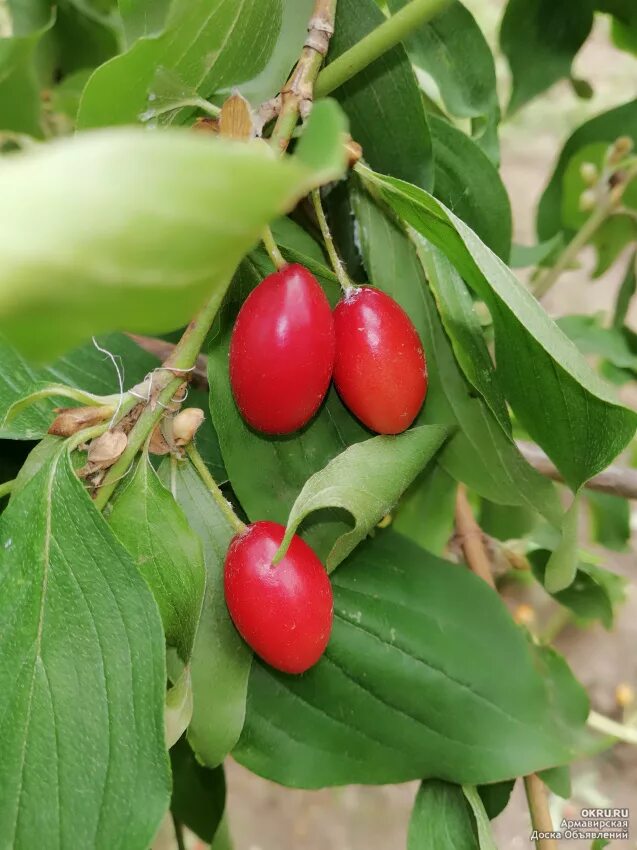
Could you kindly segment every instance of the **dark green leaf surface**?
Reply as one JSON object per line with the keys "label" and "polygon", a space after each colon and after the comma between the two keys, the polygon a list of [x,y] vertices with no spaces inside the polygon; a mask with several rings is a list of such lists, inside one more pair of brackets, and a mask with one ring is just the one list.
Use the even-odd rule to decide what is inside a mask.
{"label": "dark green leaf surface", "polygon": [[[172,89],[196,90],[205,97],[248,82],[261,73],[267,65],[279,35],[282,19],[281,0],[261,0],[260,4],[248,3],[243,0],[182,0],[172,4],[165,27],[156,37],[142,37],[125,53],[98,69],[87,86],[79,112],[79,126],[83,128],[138,122],[165,93],[164,88],[168,83]],[[164,12],[161,8],[149,27],[155,29]],[[139,16],[129,16],[135,30],[139,32]],[[271,96],[276,92],[269,90],[264,97]]]}
{"label": "dark green leaf surface", "polygon": [[524,428],[551,458],[573,490],[608,465],[632,438],[637,424],[637,415],[617,402],[608,387],[591,369],[575,347],[559,329],[533,297],[498,258],[488,249],[468,227],[423,190],[400,181],[360,169],[365,178],[404,219],[424,237],[445,253],[461,275],[490,309],[495,329],[495,356],[499,381],[508,401]]}
{"label": "dark green leaf surface", "polygon": [[[154,133],[129,128],[84,134],[4,159],[0,164],[0,192],[4,201],[0,215],[0,250],[4,259],[0,273],[0,329],[10,341],[30,356],[52,358],[96,333],[117,329],[157,334],[185,325],[206,298],[222,298],[236,266],[269,221],[287,210],[314,185],[337,175],[334,152],[343,158],[341,126],[328,122],[335,135],[324,135],[322,126],[312,125],[323,146],[325,170],[311,168],[292,157],[277,160],[262,143],[235,143],[177,130]],[[37,206],[30,202],[33,192],[39,197]],[[333,101],[323,110],[338,111]]]}
{"label": "dark green leaf surface", "polygon": [[562,229],[561,221],[563,197],[563,180],[566,169],[572,157],[582,148],[592,143],[604,142],[608,145],[612,144],[618,137],[627,135],[637,143],[637,99],[627,103],[594,117],[576,129],[566,142],[559,156],[556,167],[546,189],[543,194],[538,208],[537,227],[539,240],[547,240]]}
{"label": "dark green leaf surface", "polygon": [[140,572],[149,584],[161,613],[167,644],[177,647],[183,660],[189,659],[201,610],[206,578],[201,542],[190,527],[184,514],[169,491],[162,484],[147,457],[143,455],[130,477],[118,492],[108,515],[108,522],[116,535],[131,555]]}
{"label": "dark green leaf surface", "polygon": [[509,112],[514,111],[561,79],[570,75],[573,59],[591,31],[593,20],[593,8],[589,0],[573,3],[568,0],[509,0],[501,25],[500,36],[500,46],[507,58],[513,75],[513,89],[508,108]]}
{"label": "dark green leaf surface", "polygon": [[[422,268],[414,247],[393,221],[381,213],[365,194],[357,193],[355,206],[363,252],[371,281],[396,299],[409,314],[421,337],[429,364],[429,386],[421,421],[427,423],[458,425],[461,431],[453,435],[442,451],[439,461],[449,474],[491,500],[503,504],[529,506],[543,514],[552,522],[560,524],[561,510],[554,486],[533,469],[522,457],[510,436],[502,427],[482,398],[466,380],[455,357],[432,296],[425,282]],[[440,282],[439,292],[451,293],[454,281]],[[480,384],[493,383],[493,377],[485,372]],[[481,362],[485,367],[489,363],[482,357]]]}
{"label": "dark green leaf surface", "polygon": [[377,523],[390,512],[404,491],[437,452],[449,435],[449,429],[438,425],[427,425],[414,428],[395,436],[377,436],[351,446],[335,457],[322,469],[308,479],[291,509],[282,548],[287,547],[300,524],[313,512],[333,507],[345,509],[354,518],[354,528],[340,536],[335,542],[326,559],[327,570],[331,572],[369,534]]}
{"label": "dark green leaf surface", "polygon": [[591,524],[591,535],[594,540],[607,548],[617,551],[626,551],[631,536],[630,521],[630,503],[624,498],[606,493],[587,491],[587,499]]}
{"label": "dark green leaf surface", "polygon": [[415,480],[406,491],[392,515],[392,528],[425,549],[437,555],[442,555],[453,533],[457,483],[438,462],[428,466]]}
{"label": "dark green leaf surface", "polygon": [[[445,10],[425,25],[418,28],[405,42],[413,62],[427,72],[436,81],[446,108],[452,115],[462,118],[474,118],[487,115],[497,106],[496,81],[494,62],[489,46],[473,16],[461,3],[454,0]],[[406,5],[409,0],[389,0],[389,7],[394,12]]]}
{"label": "dark green leaf surface", "polygon": [[147,849],[169,804],[170,782],[165,746],[163,716],[165,681],[164,641],[159,613],[150,591],[131,559],[92,504],[62,449],[27,485],[0,518],[0,636],[0,737],[3,756],[0,762],[0,832],[4,845],[24,850],[45,845],[53,850],[75,847]]}
{"label": "dark green leaf surface", "polygon": [[435,166],[434,195],[475,231],[482,240],[499,256],[506,261],[510,255],[512,226],[510,202],[505,188],[496,168],[475,141],[452,125],[432,114],[428,119],[433,141]]}
{"label": "dark green leaf surface", "polygon": [[287,676],[255,662],[250,682],[245,728],[234,755],[243,764],[260,775],[291,786],[312,788],[349,783],[391,783],[432,776],[467,784],[498,781],[572,760],[588,710],[587,698],[562,661],[537,655],[496,594],[467,570],[438,559],[393,532],[385,531],[366,542],[333,575],[335,618],[331,641],[321,661],[303,676]]}
{"label": "dark green leaf surface", "polygon": [[624,324],[631,302],[637,290],[637,251],[630,255],[628,262],[616,300],[613,318],[613,327],[618,328],[622,328]]}
{"label": "dark green leaf surface", "polygon": [[[407,53],[401,44],[383,55],[334,92],[349,118],[352,137],[362,145],[366,161],[374,168],[428,188],[433,185],[433,167],[432,144],[420,93]],[[336,58],[386,19],[373,0],[339,0],[336,12],[335,30],[328,55],[328,62]]]}
{"label": "dark green leaf surface", "polygon": [[199,763],[184,737],[172,748],[170,754],[173,777],[173,791],[171,803],[171,810],[175,818],[208,844],[213,840],[225,811],[226,787],[223,766],[212,769],[206,768]]}
{"label": "dark green leaf surface", "polygon": [[[578,619],[584,622],[599,620],[608,630],[612,627],[614,616],[614,604],[623,582],[620,577],[580,560],[577,565],[577,573],[573,582],[568,588],[552,594],[559,603],[572,611]],[[529,557],[534,574],[539,581],[544,582],[547,564],[550,554],[547,550],[540,549],[531,553]]]}
{"label": "dark green leaf surface", "polygon": [[205,597],[190,662],[193,694],[193,714],[188,733],[190,743],[201,762],[212,767],[217,766],[235,744],[243,727],[247,684],[252,655],[233,625],[226,607],[223,588],[223,567],[226,551],[234,531],[190,463],[166,459],[160,470],[160,476],[184,512],[191,527],[202,542],[207,575]]}
{"label": "dark green leaf surface", "polygon": [[417,794],[410,819],[408,833],[407,850],[480,850],[474,819],[461,786],[433,779],[422,783]]}

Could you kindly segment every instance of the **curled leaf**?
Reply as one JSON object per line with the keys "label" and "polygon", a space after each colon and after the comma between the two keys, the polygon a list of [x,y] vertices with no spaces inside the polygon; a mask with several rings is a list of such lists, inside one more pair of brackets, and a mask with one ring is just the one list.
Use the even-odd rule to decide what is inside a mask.
{"label": "curled leaf", "polygon": [[48,430],[49,435],[69,437],[83,429],[103,422],[113,415],[114,408],[108,404],[96,407],[56,408],[58,414]]}

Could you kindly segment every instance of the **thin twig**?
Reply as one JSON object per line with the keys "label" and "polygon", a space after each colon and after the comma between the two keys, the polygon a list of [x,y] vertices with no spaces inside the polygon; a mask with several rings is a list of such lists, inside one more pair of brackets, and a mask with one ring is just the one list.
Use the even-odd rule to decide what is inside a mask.
{"label": "thin twig", "polygon": [[[637,499],[637,470],[632,469],[618,465],[612,465],[586,482],[585,487],[595,491],[607,493],[629,499]],[[516,441],[517,446],[527,462],[543,475],[561,483],[564,479],[559,471],[541,449],[533,443],[525,441]]]}
{"label": "thin twig", "polygon": [[207,468],[203,459],[192,442],[186,448],[186,452],[189,458],[203,482],[226,519],[236,532],[240,533],[245,530],[246,526],[236,514],[222,492]]}
{"label": "thin twig", "polygon": [[488,583],[494,589],[495,584],[491,569],[491,564],[486,547],[484,534],[476,520],[468,500],[466,488],[463,484],[459,484],[457,492],[455,517],[457,536],[468,566],[473,572]]}
{"label": "thin twig", "polygon": [[12,480],[0,483],[0,500],[6,496],[10,495],[14,486],[16,482],[16,479],[12,479]]}
{"label": "thin twig", "polygon": [[334,30],[334,20],[337,0],[315,0],[313,13],[308,26],[308,34],[299,61],[281,92],[281,108],[270,138],[271,145],[281,153],[286,150],[299,117],[304,118],[309,114],[314,96],[314,85]]}

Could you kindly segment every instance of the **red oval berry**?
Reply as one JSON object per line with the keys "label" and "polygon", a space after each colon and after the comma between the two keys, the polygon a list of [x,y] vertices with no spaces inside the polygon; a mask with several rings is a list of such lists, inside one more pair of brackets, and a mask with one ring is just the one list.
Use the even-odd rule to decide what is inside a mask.
{"label": "red oval berry", "polygon": [[427,371],[424,351],[416,329],[407,314],[392,298],[383,292],[369,287],[358,287],[347,293],[335,309],[336,355],[334,370],[334,382],[344,403],[368,428],[382,434],[396,434],[402,432],[412,424],[422,405],[427,391]]}
{"label": "red oval berry", "polygon": [[285,434],[299,429],[309,421],[321,405],[330,383],[334,363],[335,343],[333,317],[325,294],[312,274],[301,265],[292,264],[265,278],[250,294],[241,308],[233,330],[229,356],[230,380],[235,400],[244,419],[255,429],[270,434]]}
{"label": "red oval berry", "polygon": [[326,648],[331,630],[333,614],[333,598],[331,585],[323,565],[310,547],[295,534],[284,558],[275,566],[271,562],[284,536],[285,528],[274,522],[260,521],[249,526],[232,540],[226,556],[224,578],[226,602],[231,616],[239,632],[254,652],[273,667],[286,673],[302,673],[317,662]]}

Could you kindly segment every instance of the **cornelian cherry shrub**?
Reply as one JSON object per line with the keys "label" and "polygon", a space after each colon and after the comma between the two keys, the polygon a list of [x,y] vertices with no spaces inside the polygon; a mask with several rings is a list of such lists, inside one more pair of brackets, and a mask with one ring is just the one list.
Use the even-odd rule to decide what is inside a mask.
{"label": "cornelian cherry shrub", "polygon": [[[606,112],[571,64],[601,16],[609,50],[637,53],[637,18],[632,0],[546,3],[512,0],[504,5],[497,46],[488,43],[472,13],[458,0],[105,0],[7,1],[0,16],[0,849],[152,848],[160,828],[178,846],[231,847],[223,763],[229,756],[259,776],[296,789],[420,781],[406,835],[408,850],[493,849],[492,820],[506,807],[515,781],[524,783],[538,848],[552,849],[558,798],[570,798],[570,767],[635,738],[629,682],[619,692],[625,714],[600,715],[553,641],[560,624],[611,629],[629,587],[612,569],[610,550],[629,550],[637,414],[630,406],[637,369],[634,295],[637,215],[637,102],[620,90]],[[562,144],[538,205],[534,244],[514,243],[510,200],[499,173],[501,126],[562,81],[571,80],[568,98],[591,97],[586,119]],[[609,314],[549,316],[541,302],[567,269],[576,268],[608,293]],[[494,51],[505,55],[510,71],[496,83]]]}

